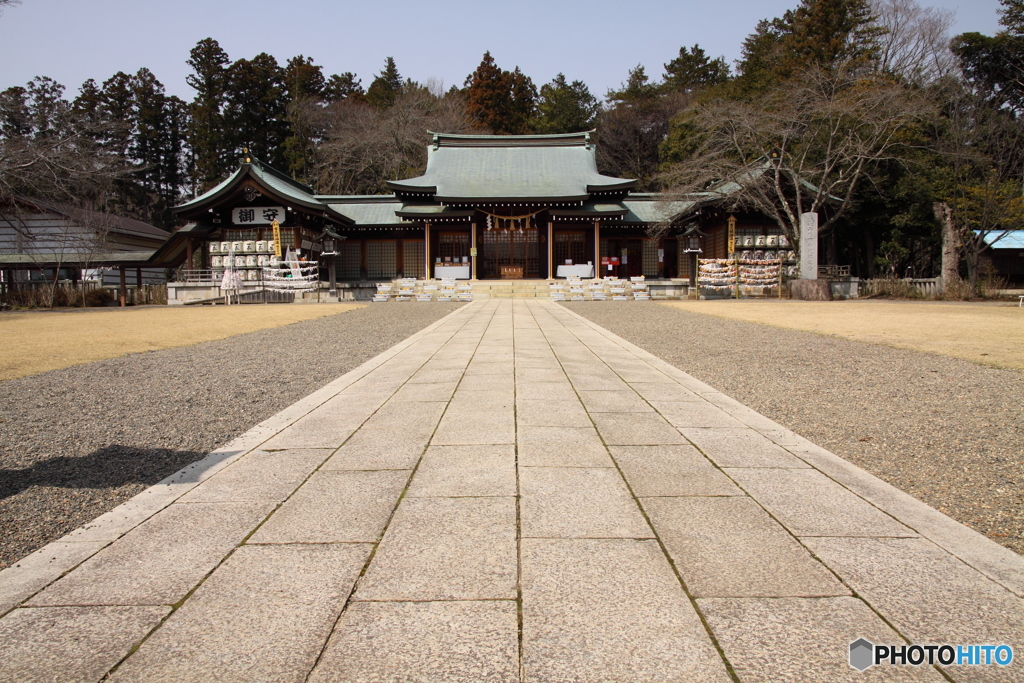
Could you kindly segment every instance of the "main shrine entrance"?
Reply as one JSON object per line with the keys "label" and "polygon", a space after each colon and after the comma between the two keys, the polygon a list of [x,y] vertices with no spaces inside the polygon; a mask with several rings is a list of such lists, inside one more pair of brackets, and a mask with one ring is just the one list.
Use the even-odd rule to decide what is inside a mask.
{"label": "main shrine entrance", "polygon": [[527,279],[540,277],[539,256],[539,234],[537,228],[531,224],[517,227],[494,227],[481,231],[481,247],[482,271],[479,275],[484,278]]}

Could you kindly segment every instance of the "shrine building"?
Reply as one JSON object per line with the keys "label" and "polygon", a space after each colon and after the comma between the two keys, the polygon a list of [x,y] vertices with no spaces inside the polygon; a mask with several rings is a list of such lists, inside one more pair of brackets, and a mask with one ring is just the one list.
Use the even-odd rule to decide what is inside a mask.
{"label": "shrine building", "polygon": [[[739,246],[748,235],[752,249],[779,245],[780,229],[766,218],[755,214],[728,214],[698,196],[686,201],[671,201],[657,194],[634,192],[636,181],[599,174],[592,133],[510,136],[435,134],[428,148],[427,166],[423,176],[388,182],[392,194],[367,196],[322,195],[246,153],[236,171],[210,191],[173,209],[184,224],[154,255],[152,264],[179,269],[169,287],[169,304],[215,296],[220,273],[227,264],[241,271],[243,286],[255,286],[275,247],[275,220],[277,245],[308,261],[321,263],[321,280],[326,282],[332,266],[340,298],[369,298],[376,283],[399,278],[454,278],[481,281],[502,279],[541,280],[577,275],[588,278],[612,275],[622,278],[644,276],[654,292],[681,297],[695,282],[697,258],[726,258],[730,229]],[[767,258],[787,258],[791,251],[763,251]]]}

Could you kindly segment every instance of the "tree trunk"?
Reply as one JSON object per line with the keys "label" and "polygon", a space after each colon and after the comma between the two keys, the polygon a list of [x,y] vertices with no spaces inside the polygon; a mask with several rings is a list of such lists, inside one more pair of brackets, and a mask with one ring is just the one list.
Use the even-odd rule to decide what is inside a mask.
{"label": "tree trunk", "polygon": [[870,229],[865,231],[866,264],[867,276],[870,280],[876,277],[875,250],[873,235]]}
{"label": "tree trunk", "polygon": [[978,291],[979,267],[980,255],[981,247],[972,241],[965,246],[965,253],[971,296],[975,296]]}
{"label": "tree trunk", "polygon": [[951,208],[946,202],[936,202],[933,206],[934,213],[941,226],[942,244],[941,267],[942,289],[959,278],[959,256],[958,241],[953,221]]}

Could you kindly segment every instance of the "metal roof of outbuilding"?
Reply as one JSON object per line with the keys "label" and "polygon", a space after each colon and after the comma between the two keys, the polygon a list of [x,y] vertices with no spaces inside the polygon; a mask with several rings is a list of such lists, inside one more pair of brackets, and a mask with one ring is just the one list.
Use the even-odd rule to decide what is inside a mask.
{"label": "metal roof of outbuilding", "polygon": [[[982,237],[986,245],[993,249],[1024,249],[1024,230],[1011,230],[1009,231],[990,231]],[[980,234],[980,231],[975,231],[976,234]]]}

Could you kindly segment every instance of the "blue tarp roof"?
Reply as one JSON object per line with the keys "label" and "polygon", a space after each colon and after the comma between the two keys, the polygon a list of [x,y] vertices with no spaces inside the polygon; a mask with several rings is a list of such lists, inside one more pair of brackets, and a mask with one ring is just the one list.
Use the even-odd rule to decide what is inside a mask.
{"label": "blue tarp roof", "polygon": [[[1009,231],[989,231],[983,238],[986,244],[993,249],[1024,249],[1024,230],[1011,230]],[[981,231],[975,231],[978,235]]]}

